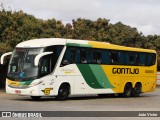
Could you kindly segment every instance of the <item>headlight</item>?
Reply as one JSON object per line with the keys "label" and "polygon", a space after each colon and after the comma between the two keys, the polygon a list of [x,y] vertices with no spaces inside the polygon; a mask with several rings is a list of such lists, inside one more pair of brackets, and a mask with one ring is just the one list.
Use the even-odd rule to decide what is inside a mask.
{"label": "headlight", "polygon": [[32,87],[40,84],[44,82],[42,81],[37,81],[39,82],[35,81],[33,82],[28,86],[31,87]]}

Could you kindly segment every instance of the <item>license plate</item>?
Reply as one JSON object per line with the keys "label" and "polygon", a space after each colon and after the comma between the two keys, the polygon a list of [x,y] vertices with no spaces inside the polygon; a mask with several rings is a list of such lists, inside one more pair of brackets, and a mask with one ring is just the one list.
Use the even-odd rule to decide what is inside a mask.
{"label": "license plate", "polygon": [[19,90],[15,90],[16,95],[17,94],[21,94],[21,91]]}

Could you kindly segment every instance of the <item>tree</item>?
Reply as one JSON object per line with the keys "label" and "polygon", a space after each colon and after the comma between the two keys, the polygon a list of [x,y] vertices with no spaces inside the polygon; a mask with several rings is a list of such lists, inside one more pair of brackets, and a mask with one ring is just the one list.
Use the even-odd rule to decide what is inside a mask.
{"label": "tree", "polygon": [[38,38],[52,38],[56,37],[60,38],[79,39],[87,40],[102,41],[120,45],[135,47],[152,49],[157,50],[158,56],[160,56],[160,36],[156,35],[152,35],[144,36],[142,32],[138,32],[137,28],[134,28],[124,24],[122,22],[118,22],[114,24],[110,23],[110,19],[100,18],[96,19],[98,20],[92,21],[93,20],[79,18],[75,20],[73,18],[72,23],[68,23],[65,25],[59,20],[54,19],[54,18],[47,20],[38,19],[33,16],[34,15],[29,15],[25,13],[22,11],[17,11],[19,12],[9,10],[9,11],[5,10],[3,6],[1,4],[0,13],[0,50],[4,52],[11,50],[19,43],[23,41]]}

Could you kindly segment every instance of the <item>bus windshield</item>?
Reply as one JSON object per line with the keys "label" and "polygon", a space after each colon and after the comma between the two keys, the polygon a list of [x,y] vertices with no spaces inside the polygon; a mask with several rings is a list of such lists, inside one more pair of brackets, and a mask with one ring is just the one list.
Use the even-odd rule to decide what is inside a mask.
{"label": "bus windshield", "polygon": [[15,80],[20,80],[22,81],[27,79],[28,80],[36,78],[38,74],[38,67],[36,66],[34,66],[34,60],[37,55],[43,52],[44,48],[16,48],[14,51],[10,61],[9,66],[7,77],[10,79]]}

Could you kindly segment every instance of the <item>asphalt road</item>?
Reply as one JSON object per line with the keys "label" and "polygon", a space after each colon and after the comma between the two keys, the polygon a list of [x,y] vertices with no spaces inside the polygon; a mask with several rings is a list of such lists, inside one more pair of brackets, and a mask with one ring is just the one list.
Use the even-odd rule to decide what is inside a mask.
{"label": "asphalt road", "polygon": [[32,100],[29,96],[22,96],[12,95],[6,94],[4,90],[0,90],[0,111],[160,111],[160,87],[157,87],[156,91],[150,93],[146,93],[142,94],[141,95],[140,97],[122,98],[116,96],[114,97],[99,98],[99,97],[95,95],[87,96],[78,96],[70,97],[68,100],[64,101],[58,101],[51,97],[46,98],[44,97],[37,101],[36,100]]}

